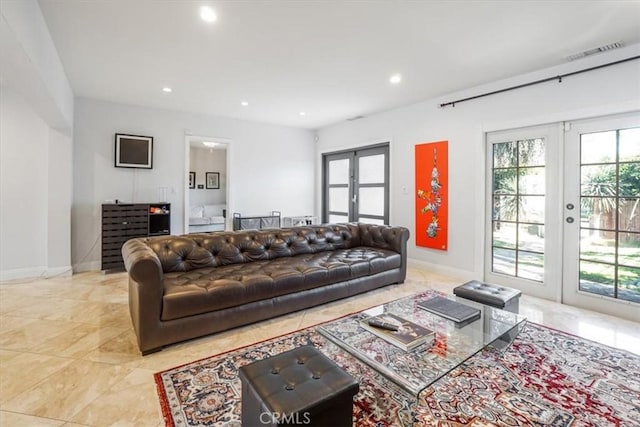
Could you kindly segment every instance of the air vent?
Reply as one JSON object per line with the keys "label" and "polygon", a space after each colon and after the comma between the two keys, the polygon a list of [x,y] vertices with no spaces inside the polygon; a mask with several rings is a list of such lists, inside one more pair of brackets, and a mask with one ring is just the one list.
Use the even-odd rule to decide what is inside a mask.
{"label": "air vent", "polygon": [[353,118],[348,118],[347,121],[353,121],[358,120],[364,118],[364,116],[360,115],[359,116],[351,117]]}
{"label": "air vent", "polygon": [[611,50],[623,47],[624,45],[622,41],[612,43],[595,48],[591,49],[575,54],[567,56],[566,58],[568,61],[572,61],[589,56]]}

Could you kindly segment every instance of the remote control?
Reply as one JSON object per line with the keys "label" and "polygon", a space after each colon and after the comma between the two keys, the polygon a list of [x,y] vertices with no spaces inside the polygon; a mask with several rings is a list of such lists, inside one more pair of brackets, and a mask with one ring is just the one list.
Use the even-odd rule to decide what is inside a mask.
{"label": "remote control", "polygon": [[369,319],[367,323],[372,326],[376,327],[393,331],[398,331],[398,326],[392,323],[382,321],[382,320],[377,319],[373,318],[375,319]]}

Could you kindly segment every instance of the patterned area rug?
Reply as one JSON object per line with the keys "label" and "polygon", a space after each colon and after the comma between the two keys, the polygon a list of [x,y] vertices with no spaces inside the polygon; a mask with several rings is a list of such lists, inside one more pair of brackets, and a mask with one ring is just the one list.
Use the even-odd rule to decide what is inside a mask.
{"label": "patterned area rug", "polygon": [[528,323],[510,348],[501,354],[491,349],[482,351],[425,390],[417,401],[385,378],[326,340],[311,328],[227,352],[154,374],[166,426],[240,426],[241,404],[241,385],[238,375],[238,367],[302,345],[312,344],[320,349],[361,383],[354,402],[354,426],[406,426],[410,425],[439,426],[640,426],[640,357],[631,353],[611,348],[539,325]]}

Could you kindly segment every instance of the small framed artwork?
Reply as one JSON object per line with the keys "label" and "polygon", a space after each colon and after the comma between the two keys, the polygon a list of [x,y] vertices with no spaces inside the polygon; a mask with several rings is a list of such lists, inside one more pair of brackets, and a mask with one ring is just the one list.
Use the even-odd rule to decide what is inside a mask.
{"label": "small framed artwork", "polygon": [[145,136],[121,134],[115,134],[115,167],[152,169],[153,147],[153,137]]}
{"label": "small framed artwork", "polygon": [[189,174],[189,189],[195,189],[196,172],[192,171],[190,171]]}
{"label": "small framed artwork", "polygon": [[209,189],[219,189],[220,187],[219,176],[219,172],[206,172],[206,188]]}

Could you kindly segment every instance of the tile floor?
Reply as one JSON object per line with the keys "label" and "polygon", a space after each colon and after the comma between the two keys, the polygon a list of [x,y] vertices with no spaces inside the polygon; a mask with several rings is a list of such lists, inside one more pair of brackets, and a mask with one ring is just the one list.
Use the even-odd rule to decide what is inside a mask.
{"label": "tile floor", "polygon": [[[138,352],[128,312],[127,278],[125,273],[105,275],[99,272],[82,273],[68,277],[27,280],[0,284],[0,426],[159,426],[163,425],[152,373],[277,335],[289,332],[422,290],[430,288],[450,293],[461,280],[433,274],[421,268],[410,268],[405,284],[391,286],[358,296],[203,338],[175,345],[143,358]],[[521,311],[529,320],[640,354],[640,324],[527,296],[523,296],[520,303]]]}

